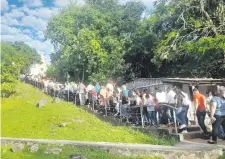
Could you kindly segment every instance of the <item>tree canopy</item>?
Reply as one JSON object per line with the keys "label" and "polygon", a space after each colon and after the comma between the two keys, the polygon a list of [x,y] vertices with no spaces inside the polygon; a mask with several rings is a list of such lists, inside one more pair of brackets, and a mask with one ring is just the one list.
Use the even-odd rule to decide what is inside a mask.
{"label": "tree canopy", "polygon": [[117,0],[86,0],[84,5],[71,4],[48,22],[47,30],[45,36],[53,42],[56,52],[51,55],[52,65],[55,69],[54,73],[60,77],[67,72],[76,80],[103,81],[109,78],[114,78],[121,77],[128,79],[143,77],[170,77],[174,76],[187,77],[225,77],[224,57],[225,51],[225,25],[224,21],[225,13],[224,6],[224,1],[220,0],[160,0],[155,3],[154,7],[154,11],[150,14],[145,6],[140,2],[132,1],[122,4]]}
{"label": "tree canopy", "polygon": [[24,73],[24,74],[28,73],[29,69],[32,64],[39,63],[41,59],[40,60],[40,55],[33,49],[29,47],[29,46],[22,42],[9,43],[5,42],[1,42],[1,95],[5,97],[7,97],[11,94],[15,92],[14,87],[14,83],[16,83],[16,80],[20,74],[20,73]]}

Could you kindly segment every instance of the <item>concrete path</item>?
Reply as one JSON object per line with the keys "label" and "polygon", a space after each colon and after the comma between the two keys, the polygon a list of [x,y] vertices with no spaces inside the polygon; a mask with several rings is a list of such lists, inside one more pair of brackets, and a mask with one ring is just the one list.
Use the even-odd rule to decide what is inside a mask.
{"label": "concrete path", "polygon": [[188,141],[181,142],[173,146],[152,145],[146,144],[135,144],[119,143],[97,142],[74,141],[68,140],[56,140],[40,139],[36,139],[14,138],[10,138],[3,137],[1,140],[2,145],[9,145],[15,143],[25,143],[48,144],[59,145],[84,146],[93,147],[102,149],[106,150],[111,153],[129,156],[145,155],[148,156],[160,156],[163,158],[169,158],[173,159],[178,158],[186,159],[191,158],[200,159],[215,159],[219,157],[223,152],[221,147],[213,145],[201,144],[190,142],[186,142]]}

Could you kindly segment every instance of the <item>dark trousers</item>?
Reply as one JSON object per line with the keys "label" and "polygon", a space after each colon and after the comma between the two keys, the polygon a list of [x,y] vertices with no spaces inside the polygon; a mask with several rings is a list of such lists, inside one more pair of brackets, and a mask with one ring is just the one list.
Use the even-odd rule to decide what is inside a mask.
{"label": "dark trousers", "polygon": [[204,120],[205,122],[206,111],[204,110],[199,111],[201,110],[197,110],[197,115],[196,113],[197,117],[198,123],[204,133],[208,133],[207,130],[206,126]]}
{"label": "dark trousers", "polygon": [[224,131],[225,131],[225,116],[219,116],[215,115],[214,118],[215,116],[216,120],[217,121],[213,122],[212,127],[213,128],[212,131],[212,139],[213,141],[217,141],[218,134],[220,126],[221,125],[222,126]]}
{"label": "dark trousers", "polygon": [[162,114],[160,107],[159,109],[155,109],[155,113],[156,123],[157,125],[161,124],[161,120]]}
{"label": "dark trousers", "polygon": [[149,122],[151,126],[152,125],[156,124],[156,122],[155,111],[148,111]]}

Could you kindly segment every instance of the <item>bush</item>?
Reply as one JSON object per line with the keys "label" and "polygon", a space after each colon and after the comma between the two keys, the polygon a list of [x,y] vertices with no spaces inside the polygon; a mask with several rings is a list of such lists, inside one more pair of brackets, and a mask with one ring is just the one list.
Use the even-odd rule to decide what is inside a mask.
{"label": "bush", "polygon": [[15,83],[3,83],[1,86],[1,97],[7,98],[11,95],[16,92],[15,89]]}

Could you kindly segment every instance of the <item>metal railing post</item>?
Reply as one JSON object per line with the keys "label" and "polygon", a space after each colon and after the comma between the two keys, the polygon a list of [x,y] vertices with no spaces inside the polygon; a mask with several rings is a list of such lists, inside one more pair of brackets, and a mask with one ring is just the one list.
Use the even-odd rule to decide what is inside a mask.
{"label": "metal railing post", "polygon": [[121,113],[122,108],[122,104],[119,100],[119,107],[120,119],[121,124],[122,122],[122,111]]}
{"label": "metal railing post", "polygon": [[175,109],[173,109],[174,122],[175,126],[175,132],[177,135],[178,132],[177,127],[176,118]]}
{"label": "metal railing post", "polygon": [[107,102],[105,101],[104,105],[105,103],[105,116],[107,116]]}
{"label": "metal railing post", "polygon": [[142,128],[144,128],[145,124],[144,126],[144,122],[143,111],[143,107],[141,106],[140,108],[141,116]]}
{"label": "metal railing post", "polygon": [[69,101],[69,86],[68,88],[68,103]]}
{"label": "metal railing post", "polygon": [[76,106],[76,98],[77,94],[76,92],[75,96],[74,100],[75,99],[74,103]]}

